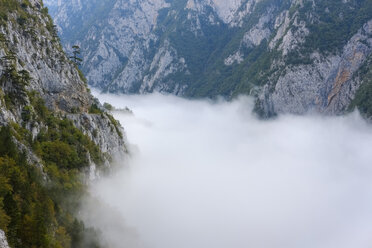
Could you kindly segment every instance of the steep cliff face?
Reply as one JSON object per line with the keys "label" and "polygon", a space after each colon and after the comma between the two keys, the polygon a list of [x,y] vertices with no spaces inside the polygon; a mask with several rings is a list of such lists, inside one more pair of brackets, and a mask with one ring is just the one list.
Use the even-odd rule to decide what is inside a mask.
{"label": "steep cliff face", "polygon": [[[108,124],[111,122],[106,113],[98,114],[89,114],[91,107],[100,105],[92,96],[89,91],[82,75],[76,68],[76,67],[66,56],[61,47],[52,22],[48,15],[43,13],[44,10],[41,1],[29,1],[29,4],[22,7],[24,12],[25,17],[20,17],[18,12],[10,12],[7,17],[9,19],[0,28],[0,32],[5,39],[1,43],[0,55],[2,62],[0,65],[0,73],[4,76],[8,67],[14,67],[16,73],[24,71],[30,79],[24,87],[24,99],[21,100],[27,106],[31,101],[25,92],[37,92],[44,101],[49,110],[58,113],[69,118],[73,119],[78,127],[84,127],[84,117],[88,116],[89,120],[94,124],[98,135],[107,135],[107,137],[98,137],[96,140],[102,151],[106,152],[110,155],[117,154],[119,150],[123,155],[125,151],[125,146],[123,140],[117,132],[112,132]],[[22,106],[17,106],[17,109],[6,109],[5,103],[1,112],[0,121],[3,125],[10,121],[14,121],[18,123],[22,123]],[[14,91],[14,83],[4,78],[1,90],[5,93]],[[88,135],[93,138],[93,130],[85,129],[81,129]],[[97,140],[111,140],[107,144]],[[21,22],[20,18],[26,18]]]}
{"label": "steep cliff face", "polygon": [[266,115],[271,115],[277,113],[294,113],[299,114],[314,111],[332,114],[339,114],[345,112],[354,98],[357,90],[362,83],[361,79],[356,77],[357,73],[363,65],[371,54],[372,50],[372,20],[365,24],[358,30],[357,34],[353,35],[339,53],[324,55],[314,51],[311,55],[312,62],[308,64],[294,65],[281,73],[276,81],[272,81],[265,85],[258,98],[258,103]]}
{"label": "steep cliff face", "polygon": [[[197,73],[202,71],[202,64],[207,61],[209,54],[222,42],[213,40],[225,30],[227,23],[237,25],[244,15],[239,18],[234,15],[241,6],[241,1],[180,1],[168,2],[163,0],[137,1],[66,1],[62,2],[52,1],[46,1],[49,7],[61,34],[66,49],[69,50],[75,43],[82,47],[84,61],[82,70],[86,73],[89,83],[95,86],[113,92],[138,93],[161,91],[183,94],[191,81],[195,81]],[[204,51],[200,51],[201,47],[211,45]],[[182,33],[186,37],[176,37]]]}
{"label": "steep cliff face", "polygon": [[[80,45],[83,49],[85,63],[83,69],[86,74],[89,81],[93,86],[103,86],[101,82],[105,82],[105,87],[110,88],[113,92],[119,88],[127,92],[139,90],[140,86],[136,84],[144,78],[144,70],[150,66],[149,62],[145,59],[152,43],[156,41],[157,37],[151,32],[155,24],[159,10],[170,5],[163,1],[100,1],[73,1],[60,3],[58,11],[61,13],[55,17],[56,23],[62,23],[65,28],[61,31],[62,37],[66,37],[66,47],[69,48],[75,43]],[[106,42],[108,37],[111,42]],[[86,14],[81,15],[82,11]]]}
{"label": "steep cliff face", "polygon": [[[96,7],[100,5],[89,0],[48,2],[61,33],[63,42],[67,50],[74,44],[78,44],[83,48],[84,62],[83,70],[87,73],[89,83],[104,90],[115,92],[136,93],[163,91],[190,97],[212,97],[220,95],[230,98],[239,94],[250,94],[257,97],[257,111],[266,117],[282,112],[303,113],[313,110],[334,114],[341,113],[347,109],[356,91],[362,83],[355,75],[371,52],[369,23],[372,18],[372,4],[370,0],[356,1],[328,0],[324,1],[296,0],[238,0],[230,1],[210,0],[206,1],[194,0],[180,0],[168,2],[161,0],[122,1],[106,0],[105,9]],[[93,12],[100,13],[96,19],[87,18]]]}
{"label": "steep cliff face", "polygon": [[99,247],[100,243],[96,231],[85,227],[75,216],[79,206],[80,198],[87,193],[86,188],[87,180],[95,178],[100,171],[108,167],[113,159],[121,158],[127,154],[122,127],[100,104],[90,93],[83,75],[74,63],[69,60],[63,51],[52,20],[41,0],[0,0],[0,247]]}

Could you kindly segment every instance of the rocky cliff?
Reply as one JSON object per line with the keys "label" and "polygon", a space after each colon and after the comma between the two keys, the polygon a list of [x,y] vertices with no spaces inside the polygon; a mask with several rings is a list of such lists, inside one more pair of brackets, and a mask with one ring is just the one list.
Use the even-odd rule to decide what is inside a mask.
{"label": "rocky cliff", "polygon": [[[20,17],[18,12],[10,12],[7,17],[7,21],[0,27],[0,32],[4,38],[1,42],[0,56],[2,60],[0,67],[0,75],[5,76],[10,67],[15,73],[24,72],[30,80],[24,85],[24,89],[15,89],[14,83],[4,76],[1,89],[3,94],[20,93],[16,95],[23,104],[19,105],[14,109],[10,109],[3,103],[0,115],[0,122],[3,126],[11,121],[19,123],[23,123],[22,114],[22,105],[27,106],[31,102],[26,92],[36,92],[45,102],[48,109],[70,119],[99,146],[101,150],[111,156],[118,153],[124,155],[125,151],[125,145],[120,133],[111,131],[110,125],[114,125],[100,104],[90,93],[83,75],[79,71],[74,63],[69,60],[63,51],[51,20],[40,1],[30,1],[22,7],[25,17]],[[34,127],[30,130],[35,137],[38,132],[38,123],[32,123]],[[101,108],[101,113],[90,114],[91,107]],[[26,122],[25,127],[32,125]],[[96,134],[92,135],[95,129]],[[18,91],[23,91],[23,95]]]}
{"label": "rocky cliff", "polygon": [[122,1],[116,0],[94,1],[89,0],[71,1],[49,1],[48,5],[59,28],[65,48],[69,50],[73,44],[79,44],[82,48],[84,57],[83,70],[87,75],[89,83],[104,90],[113,92],[136,93],[163,91],[190,97],[212,97],[220,95],[230,98],[239,94],[251,94],[257,98],[256,110],[264,116],[271,116],[278,113],[303,113],[314,110],[333,114],[343,113],[348,107],[363,80],[356,76],[371,52],[370,33],[369,28],[372,17],[372,2],[368,0],[359,1],[329,0],[324,1],[304,0],[236,0],[232,1],[216,0],[179,0],[175,1],[153,0],[142,0]]}
{"label": "rocky cliff", "polygon": [[301,114],[310,111],[315,111],[330,114],[340,114],[346,111],[353,100],[358,89],[363,82],[360,78],[356,76],[358,72],[365,63],[369,64],[367,59],[371,56],[372,48],[372,20],[370,20],[352,36],[339,52],[328,54],[322,54],[316,51],[311,53],[311,63],[305,64],[297,64],[280,71],[275,80],[271,80],[264,86],[262,91],[258,96],[258,105],[265,115],[270,115],[280,113],[292,113]]}
{"label": "rocky cliff", "polygon": [[78,208],[80,197],[86,193],[85,188],[86,180],[95,178],[101,169],[107,168],[112,160],[127,155],[123,130],[119,123],[112,117],[90,93],[82,73],[63,51],[53,22],[41,0],[0,0],[0,247],[18,247],[97,247],[99,242],[93,239],[87,240],[88,236],[98,236],[92,230],[85,228],[83,223],[73,217]]}

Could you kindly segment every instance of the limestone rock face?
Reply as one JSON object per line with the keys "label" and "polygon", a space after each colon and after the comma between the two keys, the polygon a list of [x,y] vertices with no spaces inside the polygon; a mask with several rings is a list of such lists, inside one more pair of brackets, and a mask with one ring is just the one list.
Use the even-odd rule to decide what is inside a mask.
{"label": "limestone rock face", "polygon": [[[87,75],[89,83],[105,91],[128,93],[166,92],[189,97],[214,97],[221,95],[229,99],[240,94],[250,94],[257,98],[256,108],[263,116],[271,116],[280,113],[293,113],[300,114],[309,111],[318,111],[329,114],[342,114],[350,103],[363,80],[355,76],[370,56],[370,20],[372,20],[372,10],[366,1],[348,1],[292,0],[288,1],[236,0],[231,1],[219,0],[190,0],[186,1],[144,0],[121,1],[117,0],[104,0],[56,1],[49,0],[47,3],[59,29],[65,49],[69,51],[73,44],[80,44],[83,52],[83,70]],[[100,6],[103,1],[105,7]]]}
{"label": "limestone rock face", "polygon": [[[16,13],[11,13],[8,17],[9,21],[0,26],[0,33],[6,39],[0,43],[0,76],[2,77],[6,71],[7,64],[13,63],[17,72],[26,71],[30,79],[25,88],[28,92],[36,92],[45,102],[49,110],[72,119],[77,127],[81,129],[87,136],[93,137],[93,131],[99,133],[98,138],[93,139],[103,152],[108,154],[108,157],[115,154],[120,154],[124,155],[126,151],[125,143],[116,130],[112,131],[110,127],[111,121],[106,112],[102,115],[96,114],[89,114],[89,110],[92,105],[100,106],[99,102],[91,95],[85,82],[73,63],[69,60],[63,51],[52,25],[50,18],[42,12],[43,4],[40,0],[32,0],[30,6],[25,7],[25,12],[34,18],[28,18],[24,23],[20,24]],[[11,109],[6,107],[5,101],[0,100],[0,125],[5,125],[11,122],[22,123],[23,117],[23,110],[21,105],[15,106]],[[6,80],[2,80],[0,87],[0,95],[4,96],[6,93],[13,92],[17,94],[24,94],[23,99],[23,105],[29,105],[30,99],[26,93],[17,89],[18,86],[11,83]],[[41,128],[39,123],[24,124],[30,132],[36,137]],[[91,126],[95,129],[83,128],[86,118],[88,118]],[[14,58],[6,60],[10,56]],[[75,5],[80,2],[74,2]],[[121,131],[122,127],[118,127]]]}
{"label": "limestone rock face", "polygon": [[[7,2],[1,1],[0,30],[0,127],[3,139],[1,143],[10,147],[2,147],[1,155],[3,171],[0,172],[5,189],[0,198],[1,211],[3,230],[0,230],[0,248],[10,248],[9,244],[19,247],[36,246],[40,244],[64,247],[77,246],[70,239],[71,235],[65,226],[78,220],[63,205],[78,205],[76,200],[69,199],[82,195],[85,190],[81,185],[95,179],[102,171],[110,168],[115,159],[122,161],[128,156],[124,130],[116,120],[101,105],[91,94],[84,77],[75,63],[70,60],[63,50],[53,22],[41,0],[12,0]],[[37,239],[33,234],[28,241],[23,234],[38,208],[49,213],[33,222],[43,228],[38,228]],[[84,228],[78,228],[73,231],[73,235],[84,236]],[[41,199],[52,208],[35,206]],[[63,241],[55,237],[59,236],[58,230],[62,230]],[[10,165],[18,174],[11,174]],[[60,183],[59,190],[51,189]],[[27,190],[21,185],[31,185]],[[45,147],[50,145],[55,147],[49,149]],[[3,164],[3,159],[11,162]],[[73,3],[79,6],[80,0]],[[64,165],[59,161],[66,159]],[[66,204],[61,202],[69,198]],[[23,175],[15,179],[15,175]],[[25,219],[29,223],[24,226]]]}
{"label": "limestone rock face", "polygon": [[0,231],[0,248],[10,248],[8,244],[7,240],[5,236],[5,234],[1,229]]}
{"label": "limestone rock face", "polygon": [[[139,93],[157,91],[163,91],[183,95],[191,80],[190,75],[194,73],[188,68],[188,62],[185,57],[180,54],[179,49],[180,44],[173,44],[172,38],[168,39],[165,34],[169,31],[164,19],[184,25],[185,31],[203,39],[208,39],[206,29],[216,29],[217,33],[220,26],[241,26],[243,17],[251,12],[255,3],[260,1],[251,0],[247,1],[237,0],[230,1],[212,0],[189,0],[183,5],[178,6],[180,1],[169,2],[162,0],[146,0],[126,1],[110,0],[102,1],[92,0],[70,1],[60,1],[46,0],[46,4],[49,8],[59,29],[66,50],[70,51],[72,45],[77,44],[81,46],[83,51],[83,70],[86,74],[90,84],[94,86],[110,92]],[[258,43],[269,36],[271,32],[263,26],[267,18],[263,17],[259,24],[241,41]],[[101,7],[100,2],[104,2],[106,10],[98,11]],[[173,27],[170,31],[177,32],[178,27]],[[177,80],[180,76],[183,80]],[[95,19],[97,15],[101,18]]]}
{"label": "limestone rock face", "polygon": [[342,53],[335,55],[324,56],[317,53],[312,54],[314,62],[308,65],[301,65],[288,69],[276,82],[272,82],[272,89],[269,84],[265,87],[259,98],[261,106],[268,115],[276,113],[290,113],[301,114],[310,111],[315,111],[330,114],[339,114],[345,111],[354,97],[355,93],[361,82],[353,76],[372,53],[372,20],[364,25],[348,42],[342,49]]}

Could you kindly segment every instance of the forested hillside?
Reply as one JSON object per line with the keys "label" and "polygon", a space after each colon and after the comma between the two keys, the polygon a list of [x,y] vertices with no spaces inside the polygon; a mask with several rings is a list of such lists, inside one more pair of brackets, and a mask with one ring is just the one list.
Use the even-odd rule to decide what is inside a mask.
{"label": "forested hillside", "polygon": [[125,157],[126,151],[121,127],[89,92],[83,76],[74,63],[69,60],[63,51],[53,22],[42,2],[38,0],[0,0],[0,247],[47,247],[100,247],[98,231],[85,226],[77,217],[81,198],[87,195],[87,182],[109,167],[110,160],[114,159],[114,154]]}

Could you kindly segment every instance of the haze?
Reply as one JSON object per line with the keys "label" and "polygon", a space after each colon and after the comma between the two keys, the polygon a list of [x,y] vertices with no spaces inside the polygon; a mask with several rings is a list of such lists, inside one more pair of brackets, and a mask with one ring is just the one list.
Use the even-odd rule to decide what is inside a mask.
{"label": "haze", "polygon": [[108,102],[118,108],[130,107],[135,115],[118,112],[113,113],[125,128],[132,155],[130,161],[123,161],[119,170],[112,175],[95,182],[91,187],[91,191],[102,203],[87,203],[82,211],[87,222],[101,229],[104,237],[110,247],[175,248],[302,248],[310,247],[323,248],[366,248],[372,246],[372,127],[364,122],[356,112],[344,117],[294,116],[286,115],[270,121],[261,121],[251,114],[252,100],[244,97],[232,102],[191,101],[171,96],[154,94],[142,96],[127,96],[97,95],[102,102]]}

